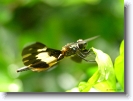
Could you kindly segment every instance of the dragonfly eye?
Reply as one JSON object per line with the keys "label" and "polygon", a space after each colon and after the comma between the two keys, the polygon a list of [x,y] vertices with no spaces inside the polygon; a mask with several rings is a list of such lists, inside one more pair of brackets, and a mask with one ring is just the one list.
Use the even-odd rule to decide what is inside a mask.
{"label": "dragonfly eye", "polygon": [[78,42],[77,46],[82,50],[85,49],[85,48],[87,44],[84,40],[80,39],[76,41]]}

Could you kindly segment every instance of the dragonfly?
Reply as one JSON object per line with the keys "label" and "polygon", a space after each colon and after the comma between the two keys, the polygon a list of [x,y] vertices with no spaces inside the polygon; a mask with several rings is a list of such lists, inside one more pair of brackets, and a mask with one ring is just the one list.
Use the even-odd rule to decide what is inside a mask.
{"label": "dragonfly", "polygon": [[90,54],[90,51],[91,53],[90,49],[86,49],[87,43],[90,41],[95,39],[99,37],[100,36],[95,36],[84,40],[82,39],[77,40],[77,42],[75,42],[69,43],[62,47],[62,49],[60,50],[55,49],[47,47],[45,44],[38,42],[32,44],[26,47],[22,50],[22,60],[25,66],[21,68],[18,69],[17,72],[20,72],[28,70],[40,72],[40,71],[44,71],[48,70],[53,67],[61,60],[65,57],[69,57],[70,56],[74,57],[74,56],[78,57],[82,60],[87,61],[85,62],[89,62],[90,61],[85,58]]}

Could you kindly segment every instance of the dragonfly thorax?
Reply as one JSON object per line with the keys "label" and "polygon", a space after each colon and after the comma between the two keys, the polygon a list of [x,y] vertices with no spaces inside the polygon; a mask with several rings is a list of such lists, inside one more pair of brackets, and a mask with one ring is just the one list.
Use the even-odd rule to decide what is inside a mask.
{"label": "dragonfly thorax", "polygon": [[77,50],[77,45],[73,44],[74,45],[70,44],[65,45],[62,49],[62,52],[64,56],[68,56],[75,55],[75,54]]}
{"label": "dragonfly thorax", "polygon": [[87,43],[81,39],[79,39],[79,41],[78,39],[76,43],[70,43],[66,45],[62,48],[63,55],[66,56],[71,56],[76,54],[78,52],[76,51],[81,51],[85,50],[86,46]]}

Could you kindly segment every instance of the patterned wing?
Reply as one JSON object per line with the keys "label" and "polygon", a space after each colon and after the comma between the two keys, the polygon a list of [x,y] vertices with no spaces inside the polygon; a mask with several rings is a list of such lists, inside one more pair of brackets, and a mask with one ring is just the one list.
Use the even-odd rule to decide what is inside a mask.
{"label": "patterned wing", "polygon": [[[33,71],[39,71],[37,72],[41,71],[48,70],[48,69],[56,64],[57,64],[59,55],[61,54],[61,51],[60,50],[50,49],[52,48],[47,48],[47,46],[39,42],[37,42],[33,44],[24,48],[22,52],[22,58],[24,59],[22,59],[25,66],[26,66],[25,68],[27,67],[27,69],[24,69],[24,70],[31,69]],[[23,71],[23,70],[19,69],[18,72]]]}

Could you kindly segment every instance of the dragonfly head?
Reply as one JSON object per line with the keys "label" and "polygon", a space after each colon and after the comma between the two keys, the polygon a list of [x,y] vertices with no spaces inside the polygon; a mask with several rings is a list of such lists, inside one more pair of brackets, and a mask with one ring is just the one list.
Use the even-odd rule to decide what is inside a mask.
{"label": "dragonfly head", "polygon": [[77,41],[77,47],[82,50],[84,50],[86,48],[87,44],[87,42],[81,39],[80,39],[78,40]]}

